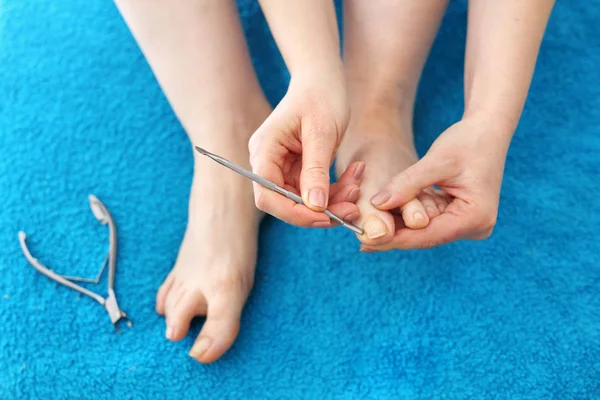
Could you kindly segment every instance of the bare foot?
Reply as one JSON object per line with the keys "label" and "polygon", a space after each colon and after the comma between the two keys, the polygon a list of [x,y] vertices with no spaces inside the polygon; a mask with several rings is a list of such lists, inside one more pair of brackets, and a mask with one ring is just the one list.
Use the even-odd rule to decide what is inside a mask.
{"label": "bare foot", "polygon": [[[189,204],[188,225],[175,266],[158,291],[156,302],[156,312],[166,317],[166,337],[173,341],[181,340],[188,332],[191,320],[195,316],[206,315],[206,321],[189,355],[204,363],[215,361],[232,345],[239,331],[240,315],[253,284],[256,258],[258,229],[261,217],[260,212],[255,208],[251,182],[243,177],[205,157],[195,155],[195,169]],[[196,144],[225,157],[242,166],[250,169],[247,145],[249,136],[267,116],[269,110],[266,106],[254,119],[253,123],[237,123],[225,122],[221,125],[221,131],[211,131],[210,136],[195,138]]]}
{"label": "bare foot", "polygon": [[398,215],[376,209],[370,202],[371,197],[379,191],[392,177],[415,163],[418,157],[414,147],[411,128],[403,124],[398,113],[390,113],[390,117],[385,117],[353,118],[337,154],[336,171],[344,171],[347,165],[355,161],[363,161],[366,165],[361,185],[361,195],[357,203],[362,217],[356,223],[364,228],[365,234],[359,238],[364,244],[382,244],[391,240],[396,229],[404,226],[414,229],[420,229],[427,226],[431,218],[434,218],[444,210],[448,203],[446,196],[433,188],[425,189],[414,199],[402,207]]}

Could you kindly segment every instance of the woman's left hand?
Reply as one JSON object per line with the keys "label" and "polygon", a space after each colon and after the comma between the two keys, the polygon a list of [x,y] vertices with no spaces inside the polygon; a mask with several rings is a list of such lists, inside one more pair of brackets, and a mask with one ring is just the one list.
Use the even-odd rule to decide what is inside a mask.
{"label": "woman's left hand", "polygon": [[433,144],[425,156],[412,166],[396,175],[386,186],[370,200],[379,209],[393,212],[413,198],[424,189],[435,185],[444,191],[450,198],[450,202],[442,214],[432,219],[428,226],[422,229],[411,229],[398,224],[394,237],[389,243],[378,246],[361,245],[361,250],[366,252],[404,249],[429,248],[462,239],[482,240],[490,236],[496,222],[501,184],[506,156],[512,133],[510,128],[503,128],[502,124],[485,117],[477,116],[466,118],[447,129]]}

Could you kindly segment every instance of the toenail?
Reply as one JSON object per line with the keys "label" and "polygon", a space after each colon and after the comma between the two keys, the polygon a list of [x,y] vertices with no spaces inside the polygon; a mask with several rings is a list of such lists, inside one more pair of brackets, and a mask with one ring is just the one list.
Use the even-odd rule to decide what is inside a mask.
{"label": "toenail", "polygon": [[194,344],[189,353],[190,356],[197,359],[201,357],[207,351],[213,341],[210,338],[206,337],[202,337]]}
{"label": "toenail", "polygon": [[331,226],[331,223],[328,221],[317,221],[319,222],[314,222],[311,226],[311,227],[318,228],[327,228]]}
{"label": "toenail", "polygon": [[379,206],[387,202],[391,197],[391,193],[386,190],[383,190],[371,198],[371,203],[376,206]]}
{"label": "toenail", "polygon": [[362,162],[356,167],[354,174],[354,176],[355,180],[359,180],[361,179],[365,169],[365,164],[366,163]]}
{"label": "toenail", "polygon": [[167,339],[172,340],[174,340],[173,339],[175,335],[175,330],[173,327],[169,326],[166,329],[166,333],[165,335]]}
{"label": "toenail", "polygon": [[415,220],[422,220],[424,219],[424,215],[420,212],[418,211],[414,213],[413,216]]}
{"label": "toenail", "polygon": [[360,190],[359,188],[355,188],[351,190],[348,196],[348,201],[353,203],[357,201],[359,196]]}
{"label": "toenail", "polygon": [[342,218],[346,221],[354,221],[360,218],[360,212],[356,211],[348,215],[344,218]]}
{"label": "toenail", "polygon": [[312,189],[309,193],[308,200],[310,205],[314,207],[320,208],[324,208],[326,205],[326,199],[325,192],[321,189]]}
{"label": "toenail", "polygon": [[436,214],[436,209],[434,207],[428,206],[426,209],[427,213],[432,216]]}
{"label": "toenail", "polygon": [[438,203],[440,204],[437,204],[437,206],[440,212],[443,212],[445,210],[446,206],[446,205],[442,203]]}
{"label": "toenail", "polygon": [[363,228],[368,239],[372,240],[384,236],[387,232],[387,227],[385,223],[381,219],[377,217],[373,217],[365,220],[363,224]]}

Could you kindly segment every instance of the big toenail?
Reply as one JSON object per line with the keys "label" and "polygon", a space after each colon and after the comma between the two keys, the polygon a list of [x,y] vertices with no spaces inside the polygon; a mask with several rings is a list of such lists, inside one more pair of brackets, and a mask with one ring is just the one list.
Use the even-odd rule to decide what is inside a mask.
{"label": "big toenail", "polygon": [[363,224],[363,228],[368,239],[372,240],[384,236],[387,232],[387,227],[385,223],[381,219],[377,217],[373,217],[365,220]]}
{"label": "big toenail", "polygon": [[165,335],[167,339],[172,340],[174,340],[173,339],[175,335],[175,331],[173,327],[169,326],[166,329],[166,333]]}
{"label": "big toenail", "polygon": [[424,219],[424,215],[420,212],[418,211],[414,213],[413,216],[415,220],[422,220]]}
{"label": "big toenail", "polygon": [[359,180],[361,179],[365,169],[365,163],[361,162],[356,168],[354,174],[354,176],[355,180]]}
{"label": "big toenail", "polygon": [[202,337],[194,344],[189,353],[190,356],[197,359],[201,357],[207,351],[213,341],[210,338],[206,337]]}
{"label": "big toenail", "polygon": [[387,202],[391,197],[391,193],[386,190],[380,192],[371,198],[371,203],[376,206],[382,205],[383,204]]}
{"label": "big toenail", "polygon": [[310,205],[314,207],[323,208],[326,206],[326,197],[325,192],[321,189],[312,189],[309,193],[308,200]]}

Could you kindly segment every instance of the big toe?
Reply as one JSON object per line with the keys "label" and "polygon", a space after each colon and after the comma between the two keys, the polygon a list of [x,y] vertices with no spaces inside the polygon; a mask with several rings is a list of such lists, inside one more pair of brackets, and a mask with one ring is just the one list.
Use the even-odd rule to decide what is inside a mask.
{"label": "big toe", "polygon": [[364,231],[363,235],[357,237],[362,243],[367,244],[375,245],[388,243],[394,237],[395,227],[394,218],[389,212],[377,210],[369,204],[359,204],[361,218],[357,223],[357,225],[362,227]]}
{"label": "big toe", "polygon": [[235,293],[230,295],[222,295],[210,300],[209,303],[206,321],[196,341],[188,354],[198,361],[204,363],[210,363],[221,357],[233,344],[239,332],[240,326],[240,318],[246,297],[239,293]]}

